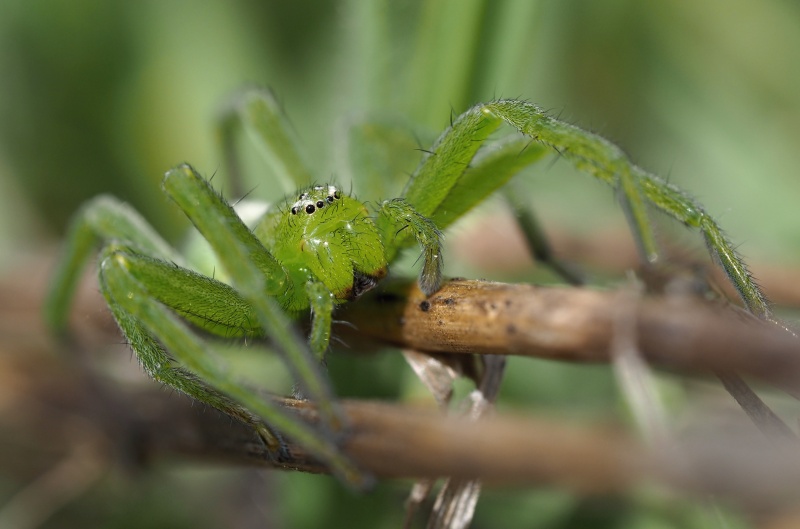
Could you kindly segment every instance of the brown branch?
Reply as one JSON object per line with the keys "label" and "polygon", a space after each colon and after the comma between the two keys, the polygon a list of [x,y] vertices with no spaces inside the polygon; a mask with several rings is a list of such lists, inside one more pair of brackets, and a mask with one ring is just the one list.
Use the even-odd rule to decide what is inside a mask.
{"label": "brown branch", "polygon": [[[569,426],[549,420],[507,416],[476,423],[469,420],[447,417],[435,410],[373,402],[347,401],[342,404],[350,426],[342,448],[364,469],[381,478],[481,477],[489,481],[508,483],[562,483],[586,491],[605,491],[625,489],[651,472],[643,449],[624,434],[607,428]],[[1,436],[24,437],[28,458],[45,457],[50,464],[61,459],[74,443],[70,442],[78,430],[75,425],[93,425],[94,434],[89,438],[82,427],[81,440],[96,443],[101,454],[113,450],[122,461],[141,464],[159,458],[189,457],[202,460],[326,473],[326,468],[308,456],[301,447],[288,441],[290,459],[275,464],[251,427],[217,411],[175,393],[109,384],[55,358],[44,364],[25,358],[1,357],[0,374],[6,380],[17,380],[16,384],[5,387],[2,402],[6,411],[0,418]],[[309,402],[278,398],[281,403],[313,424],[317,419],[316,409]],[[10,460],[3,464],[10,472],[26,472]],[[40,467],[29,473],[40,473]]]}
{"label": "brown branch", "polygon": [[[537,417],[505,414],[474,422],[465,418],[447,417],[434,410],[377,402],[346,401],[342,404],[350,426],[341,447],[360,467],[379,478],[479,477],[489,484],[557,485],[585,493],[621,492],[644,482],[658,481],[687,492],[722,494],[760,509],[796,500],[800,489],[800,473],[795,450],[783,449],[742,432],[706,432],[680,441],[656,453],[617,428],[598,425],[578,425]],[[27,458],[39,453],[52,463],[61,460],[78,434],[80,443],[95,442],[101,458],[114,453],[119,461],[141,464],[156,459],[188,458],[233,464],[323,472],[327,470],[297,446],[289,441],[289,459],[277,465],[270,460],[250,427],[184,397],[157,389],[135,389],[92,382],[75,367],[55,361],[33,366],[30,359],[1,359],[0,372],[6,378],[21,381],[3,394],[7,412],[0,416],[0,437],[25,435]],[[316,409],[307,402],[279,399],[284,405],[312,423],[316,421]],[[15,465],[11,462],[2,466],[13,473]],[[85,425],[91,425],[92,435],[87,437]]]}
{"label": "brown branch", "polygon": [[[344,308],[337,316],[353,324],[360,335],[426,352],[449,353],[509,354],[578,362],[608,362],[614,331],[614,315],[620,303],[630,303],[616,292],[574,287],[547,287],[453,279],[428,299],[411,283],[399,283]],[[748,373],[790,389],[800,390],[800,340],[777,325],[760,322],[725,305],[687,298],[653,298],[638,300],[631,312],[636,319],[637,347],[648,361],[658,366],[694,373],[709,371]],[[338,330],[343,334],[352,332],[342,325]]]}

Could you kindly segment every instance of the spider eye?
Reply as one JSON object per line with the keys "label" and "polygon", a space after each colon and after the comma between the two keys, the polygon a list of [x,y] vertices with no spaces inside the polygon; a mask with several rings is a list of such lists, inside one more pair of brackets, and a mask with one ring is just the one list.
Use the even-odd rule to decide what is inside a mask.
{"label": "spider eye", "polygon": [[306,213],[311,214],[315,211],[315,206],[312,204],[310,204],[305,207],[305,209]]}
{"label": "spider eye", "polygon": [[338,190],[334,192],[333,196],[336,200],[337,199],[341,198],[341,196]]}
{"label": "spider eye", "polygon": [[326,197],[326,201],[329,203],[332,203],[334,201],[334,197],[329,195],[329,196]]}
{"label": "spider eye", "polygon": [[305,192],[304,194],[303,192],[300,196],[299,194],[298,200],[303,200],[306,196]]}
{"label": "spider eye", "polygon": [[325,204],[322,200],[316,202],[317,209],[318,208],[323,208]]}
{"label": "spider eye", "polygon": [[292,215],[296,215],[297,213],[297,207],[292,207],[291,209],[291,213]]}

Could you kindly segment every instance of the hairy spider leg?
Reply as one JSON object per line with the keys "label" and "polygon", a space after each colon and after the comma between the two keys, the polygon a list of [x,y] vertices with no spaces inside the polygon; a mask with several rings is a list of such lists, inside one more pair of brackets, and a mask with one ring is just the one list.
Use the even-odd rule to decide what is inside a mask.
{"label": "hairy spider leg", "polygon": [[[541,160],[549,152],[544,146],[524,136],[507,136],[495,142],[485,145],[477,151],[472,159],[463,163],[464,171],[453,181],[452,186],[440,204],[436,205],[431,218],[440,229],[444,229],[500,188],[516,218],[529,247],[536,259],[571,284],[578,285],[584,282],[576,272],[556,258],[528,200],[524,199],[524,195],[512,189],[514,182],[509,180],[526,167]],[[438,153],[440,149],[448,149],[452,142],[446,132],[444,138],[433,152]],[[419,171],[424,175],[431,175],[430,171]],[[454,127],[463,125],[458,121]]]}
{"label": "hairy spider leg", "polygon": [[[433,210],[430,216],[440,229],[444,229],[494,192],[504,187],[512,177],[526,167],[542,159],[548,152],[544,147],[533,142],[528,138],[517,135],[513,135],[485,145],[472,158],[459,160],[462,165],[462,170],[450,184],[447,192],[441,202],[432,204]],[[425,171],[420,171],[421,175],[414,178],[416,185],[422,184],[422,178],[436,178],[435,174]],[[445,144],[450,144],[449,139],[438,146],[434,152],[447,148]]]}
{"label": "hairy spider leg", "polygon": [[45,303],[45,318],[50,328],[57,332],[65,331],[67,317],[77,284],[86,265],[101,245],[110,240],[125,241],[151,255],[180,264],[183,259],[133,208],[111,196],[100,195],[85,203],[73,217],[68,228],[63,247],[63,255],[52,277]]}
{"label": "hairy spider leg", "polygon": [[693,198],[675,186],[633,164],[617,146],[598,136],[549,116],[536,106],[527,102],[507,100],[474,106],[469,112],[480,112],[496,120],[505,121],[522,133],[552,148],[578,168],[607,183],[619,192],[643,255],[650,262],[657,254],[654,237],[644,207],[645,201],[687,226],[701,230],[713,259],[722,267],[737,290],[746,308],[760,319],[771,319],[771,312],[767,300],[758,287],[741,259],[716,223]]}
{"label": "hairy spider leg", "polygon": [[[617,146],[598,136],[549,116],[536,106],[525,101],[501,100],[491,103],[476,106],[466,112],[479,112],[510,124],[523,134],[548,146],[567,159],[576,167],[609,184],[618,192],[643,258],[647,262],[654,262],[658,255],[655,237],[647,215],[646,202],[686,225],[701,230],[712,258],[723,268],[749,312],[762,319],[773,320],[767,299],[758,287],[741,259],[716,223],[695,200],[678,188],[634,165]],[[755,424],[764,432],[776,432],[783,436],[792,436],[791,431],[758,397],[755,393],[737,374],[717,374],[724,386],[738,401],[745,400],[751,404],[743,407]]]}
{"label": "hairy spider leg", "polygon": [[[117,250],[117,262],[121,260],[129,264],[126,270],[130,278],[149,289],[147,299],[159,301],[200,328],[221,336],[238,336],[259,333],[265,328],[255,307],[230,286],[180,267],[181,258],[134,210],[112,197],[102,196],[87,203],[75,217],[68,232],[64,258],[54,276],[46,305],[46,316],[54,330],[63,330],[74,289],[83,268],[97,247],[110,241],[117,241],[129,247],[124,255]],[[126,312],[124,316],[114,305],[119,295],[111,297],[109,285],[105,289],[107,299],[116,319],[144,367],[154,378],[255,426],[271,453],[279,460],[284,449],[283,441],[250,412],[224,394],[209,387],[180,367],[172,365],[170,357],[158,344],[162,337],[156,338]],[[312,358],[305,362],[311,366],[294,372],[312,373],[311,380],[305,375],[298,375],[310,395],[320,399],[323,426],[331,430],[327,434],[315,430],[317,439],[308,440],[306,431],[309,427],[297,418],[290,416],[296,427],[283,430],[321,459],[340,469],[335,471],[352,483],[364,483],[365,478],[352,473],[352,464],[342,461],[340,454],[329,458],[330,446],[320,452],[316,444],[327,441],[343,427],[338,410],[332,402],[331,393]],[[275,309],[281,321],[273,327],[273,336],[279,344],[295,342],[295,350],[304,351],[302,341],[292,332],[280,309]],[[269,423],[284,424],[285,418],[272,415],[262,417]],[[221,200],[205,183],[202,191]],[[281,283],[280,279],[270,282],[272,289],[278,290]],[[252,257],[263,266],[270,261],[262,257]],[[243,225],[228,229],[241,232]],[[330,318],[322,317],[322,328]],[[231,218],[222,220],[231,226]],[[207,379],[214,386],[217,379]],[[325,314],[324,307],[316,313]]]}
{"label": "hairy spider leg", "polygon": [[[429,217],[438,228],[443,230],[493,193],[507,184],[512,177],[524,168],[542,159],[549,152],[546,148],[526,137],[509,136],[487,145],[481,144],[501,123],[490,120],[479,113],[468,113],[458,117],[447,130],[442,133],[429,152],[425,154],[410,180],[405,193],[405,200],[420,214]],[[530,207],[518,199],[509,201],[526,237],[537,258],[571,283],[579,283],[581,279],[553,256],[543,232],[535,221]],[[391,262],[399,250],[410,245],[413,241],[409,235],[390,233],[398,228],[396,224],[387,220],[381,224],[387,241],[387,256]]]}
{"label": "hairy spider leg", "polygon": [[419,285],[422,292],[429,296],[437,291],[441,285],[443,262],[441,239],[442,235],[434,222],[417,211],[403,199],[399,198],[385,201],[381,204],[380,209],[381,218],[385,218],[394,226],[400,226],[398,233],[408,229],[422,248],[423,265],[419,280]]}
{"label": "hairy spider leg", "polygon": [[342,429],[343,422],[340,410],[335,404],[332,391],[322,371],[304,343],[290,331],[291,323],[273,297],[282,295],[289,287],[290,279],[286,272],[218,193],[211,188],[210,184],[187,165],[182,165],[166,173],[163,183],[163,190],[184,212],[198,230],[209,243],[233,281],[233,285],[255,310],[259,323],[284,355],[287,364],[310,398],[319,404],[324,421],[334,432]]}
{"label": "hairy spider leg", "polygon": [[[157,299],[202,328],[215,333],[246,333],[249,320],[247,311],[233,313],[222,319],[219,303],[244,309],[243,302],[231,287],[180,267],[181,258],[135,210],[111,196],[101,195],[84,204],[71,222],[64,247],[65,254],[53,278],[45,305],[46,317],[51,328],[59,333],[65,330],[66,318],[76,285],[86,264],[98,247],[113,240],[121,249],[125,243],[137,249],[136,260],[145,264],[128,268],[139,273],[138,279],[151,286],[151,290],[161,294]],[[283,451],[283,442],[247,410],[224,395],[208,387],[184,369],[173,366],[170,358],[146,330],[128,317],[124,317],[106,295],[113,314],[144,368],[154,379],[209,404],[226,413],[254,425],[271,453],[279,460]],[[217,318],[208,317],[211,310]],[[132,257],[134,250],[127,250]],[[103,252],[109,252],[110,245]]]}
{"label": "hairy spider leg", "polygon": [[[458,188],[462,173],[466,174],[482,143],[502,123],[507,123],[529,138],[557,152],[576,167],[605,182],[618,191],[643,257],[650,262],[657,256],[655,240],[645,208],[647,202],[687,226],[700,230],[714,259],[725,271],[749,311],[762,319],[771,319],[771,313],[768,303],[740,258],[715,222],[695,200],[675,186],[633,164],[617,146],[598,136],[549,116],[537,106],[527,102],[514,100],[499,100],[495,102],[475,105],[457,118],[439,138],[413,175],[404,197],[418,213],[438,219],[449,205],[447,197]],[[399,238],[386,248],[390,259],[410,242]]]}
{"label": "hairy spider leg", "polygon": [[[264,440],[279,465],[286,454],[284,446],[271,427],[292,438],[312,454],[328,464],[333,472],[343,480],[359,488],[366,486],[371,480],[360,472],[340,450],[334,437],[313,427],[274,401],[246,387],[229,374],[204,342],[179,321],[175,315],[162,304],[152,302],[159,297],[151,292],[152,285],[146,285],[138,277],[151,277],[163,271],[164,263],[138,255],[128,249],[112,246],[106,248],[101,256],[100,279],[101,290],[121,328],[138,354],[144,366],[153,377],[252,425]],[[174,366],[170,355],[175,357],[185,368]],[[218,391],[209,390],[198,378]],[[224,396],[235,398],[235,404]]]}

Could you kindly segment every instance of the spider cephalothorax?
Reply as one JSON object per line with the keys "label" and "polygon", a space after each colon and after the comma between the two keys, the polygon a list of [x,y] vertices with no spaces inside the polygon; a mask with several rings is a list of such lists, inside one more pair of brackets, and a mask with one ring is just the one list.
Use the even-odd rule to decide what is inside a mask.
{"label": "spider cephalothorax", "polygon": [[373,287],[386,275],[388,267],[382,238],[365,205],[359,201],[345,194],[332,185],[310,187],[300,191],[296,201],[267,214],[259,221],[254,232],[287,271],[293,291],[286,296],[284,306],[289,310],[302,310],[310,306],[304,291],[305,284],[311,281],[322,283],[338,302],[351,300]]}

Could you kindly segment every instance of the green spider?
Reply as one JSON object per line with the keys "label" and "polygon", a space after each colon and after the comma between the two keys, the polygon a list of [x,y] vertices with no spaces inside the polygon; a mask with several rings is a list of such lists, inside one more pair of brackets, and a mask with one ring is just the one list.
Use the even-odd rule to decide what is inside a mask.
{"label": "green spider", "polygon": [[[632,164],[619,148],[598,136],[551,117],[529,102],[505,99],[476,105],[457,117],[423,156],[400,198],[379,202],[372,213],[363,203],[332,185],[309,186],[310,178],[291,139],[281,110],[269,92],[249,91],[241,95],[219,123],[223,139],[230,152],[232,124],[242,121],[255,132],[280,168],[300,191],[261,218],[251,231],[230,206],[191,166],[183,164],[167,172],[162,187],[208,242],[230,278],[230,285],[188,269],[183,260],[135,211],[111,197],[101,196],[87,203],[76,215],[67,235],[64,258],[55,275],[47,304],[47,317],[52,329],[63,331],[75,285],[87,261],[100,246],[99,285],[113,315],[145,370],[155,379],[254,426],[278,465],[288,456],[282,436],[288,436],[326,464],[337,476],[359,488],[369,480],[337,447],[347,428],[321,365],[329,344],[334,306],[354,299],[381,280],[402,250],[416,243],[422,248],[421,289],[429,296],[440,287],[442,274],[441,231],[504,184],[516,173],[551,150],[617,190],[644,259],[653,262],[658,254],[647,214],[647,203],[703,233],[712,256],[724,268],[749,311],[763,318],[770,318],[767,302],[713,219],[695,201],[674,186]],[[315,428],[227,375],[211,346],[185,323],[209,333],[229,338],[255,336],[269,337],[282,353],[303,394],[319,405],[321,424]],[[309,309],[313,315],[310,336],[305,341],[295,331],[289,320]],[[521,134],[485,142],[502,123],[509,124]]]}

